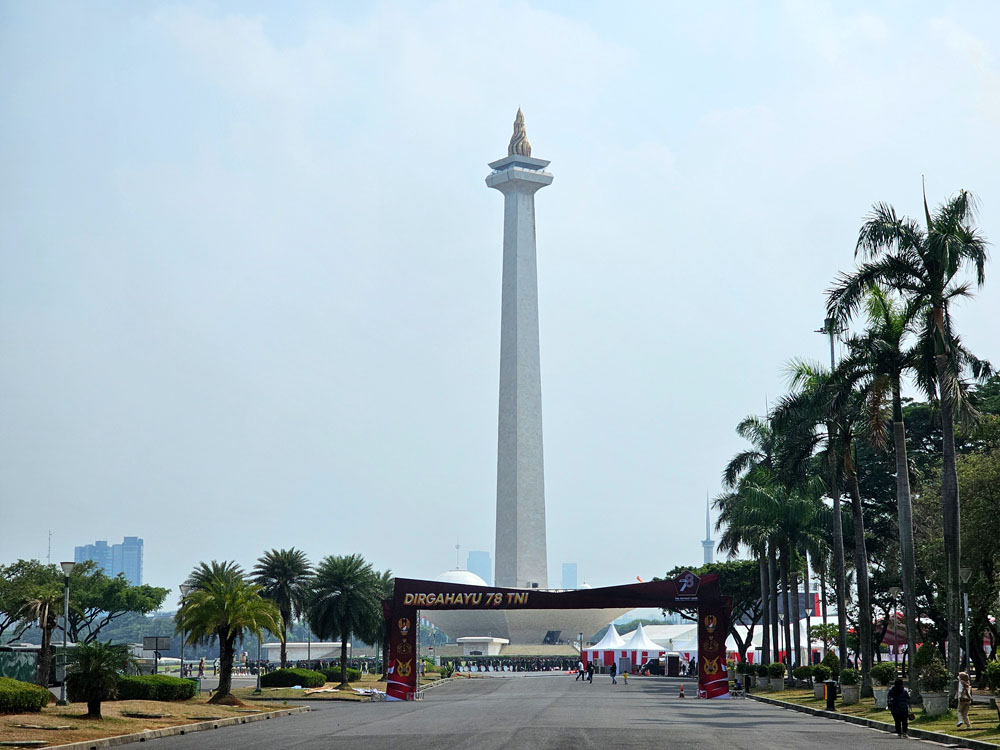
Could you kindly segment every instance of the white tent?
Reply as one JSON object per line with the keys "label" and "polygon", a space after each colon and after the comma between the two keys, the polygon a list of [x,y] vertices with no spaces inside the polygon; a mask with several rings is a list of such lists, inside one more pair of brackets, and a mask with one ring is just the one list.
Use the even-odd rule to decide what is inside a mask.
{"label": "white tent", "polygon": [[640,622],[631,636],[619,650],[620,657],[628,659],[631,666],[638,666],[651,659],[657,658],[665,654],[665,649],[659,644],[648,638]]}
{"label": "white tent", "polygon": [[619,634],[612,623],[599,643],[585,649],[584,654],[584,661],[589,661],[599,664],[605,664],[609,665],[614,663],[615,654],[614,652],[619,650],[625,645],[625,641]]}

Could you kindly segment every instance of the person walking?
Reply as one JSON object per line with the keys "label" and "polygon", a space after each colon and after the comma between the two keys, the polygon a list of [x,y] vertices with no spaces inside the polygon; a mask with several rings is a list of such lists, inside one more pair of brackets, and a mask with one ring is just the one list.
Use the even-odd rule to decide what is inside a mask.
{"label": "person walking", "polygon": [[628,684],[628,680],[629,670],[627,666],[622,672],[623,680],[623,682],[626,686]]}
{"label": "person walking", "polygon": [[577,675],[575,681],[579,680],[582,681],[584,677],[585,672],[584,667],[582,660],[578,660],[577,671]]}
{"label": "person walking", "polygon": [[198,677],[202,679],[205,675],[205,658],[201,657],[199,662],[198,671]]}
{"label": "person walking", "polygon": [[616,677],[617,673],[617,667],[614,662],[610,665],[609,672],[612,681],[612,685],[616,685],[617,683]]}
{"label": "person walking", "polygon": [[887,694],[887,706],[893,718],[897,736],[905,739],[908,735],[908,722],[911,715],[910,710],[910,693],[904,686],[903,679],[897,678]]}
{"label": "person walking", "polygon": [[590,662],[587,667],[587,678],[589,683],[592,685],[595,668],[594,663]]}
{"label": "person walking", "polygon": [[963,671],[958,674],[958,683],[956,697],[958,704],[957,712],[958,716],[957,728],[961,728],[964,724],[966,729],[971,729],[971,723],[969,719],[969,710],[972,703],[971,682],[969,674]]}

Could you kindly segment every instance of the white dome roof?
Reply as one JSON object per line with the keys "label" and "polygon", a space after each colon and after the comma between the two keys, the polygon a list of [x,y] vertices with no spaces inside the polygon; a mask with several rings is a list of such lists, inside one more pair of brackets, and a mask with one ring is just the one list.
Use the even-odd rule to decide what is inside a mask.
{"label": "white dome roof", "polygon": [[473,572],[461,569],[452,569],[443,573],[436,578],[437,581],[442,582],[454,583],[463,585],[488,586],[485,580]]}

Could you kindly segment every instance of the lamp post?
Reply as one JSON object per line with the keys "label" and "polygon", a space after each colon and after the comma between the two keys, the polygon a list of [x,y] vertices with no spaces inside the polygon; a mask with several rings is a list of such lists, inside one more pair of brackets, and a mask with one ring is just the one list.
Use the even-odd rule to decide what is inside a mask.
{"label": "lamp post", "polygon": [[967,584],[971,576],[972,570],[969,568],[960,568],[960,576],[963,587],[963,615],[965,634],[966,669],[971,672],[972,662],[971,663],[970,640],[968,618],[968,612],[969,608],[968,601]]}
{"label": "lamp post", "polygon": [[64,606],[63,635],[63,650],[62,654],[63,670],[60,692],[60,696],[58,704],[64,706],[68,704],[66,697],[66,676],[67,654],[68,621],[69,599],[69,578],[76,564],[75,562],[61,562],[60,565],[64,573]]}
{"label": "lamp post", "polygon": [[[785,652],[787,658],[787,651],[788,647],[787,640],[784,635],[783,625],[784,619],[784,613],[780,611],[778,612],[779,626],[779,657],[778,661],[783,663],[785,661],[781,657],[781,651]],[[781,640],[785,640],[785,644],[782,644]]]}
{"label": "lamp post", "polygon": [[807,606],[805,610],[806,614],[806,622],[807,626],[806,637],[806,645],[807,657],[806,666],[812,666],[812,644],[810,619],[814,611],[812,606]]}
{"label": "lamp post", "polygon": [[893,643],[894,663],[898,669],[899,653],[898,636],[897,632],[898,618],[898,597],[902,590],[901,587],[893,586],[889,588],[889,593],[893,600]]}
{"label": "lamp post", "polygon": [[259,695],[262,693],[261,687],[261,646],[262,634],[259,634],[257,638],[256,676],[256,687],[252,694]]}
{"label": "lamp post", "polygon": [[[186,633],[182,630],[182,637],[180,645],[180,658],[181,678],[185,677],[184,668],[184,652]],[[193,588],[193,586],[188,584],[182,584],[178,587],[181,593],[181,607],[184,607],[184,600]]]}

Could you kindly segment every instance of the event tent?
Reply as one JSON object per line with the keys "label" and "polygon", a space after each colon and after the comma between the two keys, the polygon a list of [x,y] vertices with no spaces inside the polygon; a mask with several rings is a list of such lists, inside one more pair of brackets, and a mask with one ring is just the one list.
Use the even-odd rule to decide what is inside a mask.
{"label": "event tent", "polygon": [[615,659],[615,652],[619,650],[625,645],[625,641],[619,634],[613,624],[611,624],[604,636],[597,644],[590,646],[583,652],[583,662],[593,662],[599,665],[611,665]]}
{"label": "event tent", "polygon": [[632,635],[618,651],[620,658],[625,658],[629,660],[629,664],[633,667],[641,665],[650,659],[655,659],[665,654],[665,649],[657,643],[648,638],[640,622]]}

